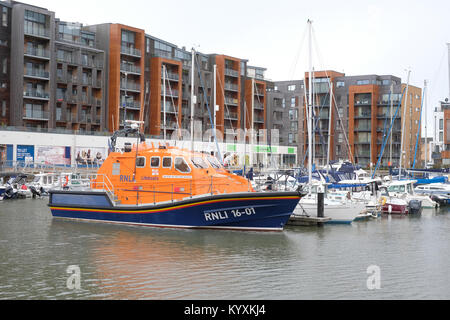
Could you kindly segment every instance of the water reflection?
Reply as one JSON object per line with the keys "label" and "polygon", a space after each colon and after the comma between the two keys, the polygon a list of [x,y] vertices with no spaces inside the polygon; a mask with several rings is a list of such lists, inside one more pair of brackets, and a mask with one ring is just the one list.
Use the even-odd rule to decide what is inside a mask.
{"label": "water reflection", "polygon": [[[272,233],[202,230],[161,229],[53,219],[45,201],[29,199],[0,203],[0,299],[244,299],[393,299],[450,298],[450,279],[447,274],[450,264],[450,257],[446,254],[450,249],[449,233],[450,219],[447,207],[435,210],[425,209],[420,216],[385,215],[375,220],[356,222],[351,225],[326,225],[322,228],[310,227],[287,227],[283,233]],[[382,290],[369,291],[366,286],[368,265],[379,265],[382,273]],[[71,265],[78,265],[81,271],[81,290],[67,289],[67,268]]]}

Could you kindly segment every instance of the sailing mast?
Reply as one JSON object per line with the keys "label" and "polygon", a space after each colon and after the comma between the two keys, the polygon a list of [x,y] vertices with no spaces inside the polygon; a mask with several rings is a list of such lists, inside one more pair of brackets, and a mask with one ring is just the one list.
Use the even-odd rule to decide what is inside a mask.
{"label": "sailing mast", "polygon": [[166,146],[166,66],[163,64],[163,105],[163,131],[164,143]]}
{"label": "sailing mast", "polygon": [[428,143],[427,134],[427,80],[424,80],[424,89],[425,115],[425,122],[424,126],[425,130],[425,154],[424,169],[427,169],[428,157],[428,152],[427,147]]}
{"label": "sailing mast", "polygon": [[[401,146],[400,151],[399,170],[399,181],[401,178],[402,160],[403,156],[403,152],[404,134],[405,124],[406,118],[406,114],[408,98],[408,93],[410,76],[411,70],[408,70],[407,83],[406,87],[405,102],[404,106],[402,122],[403,122],[401,130]],[[405,153],[406,155],[406,150]]]}
{"label": "sailing mast", "polygon": [[328,133],[328,144],[327,161],[326,166],[327,164],[327,176],[330,164],[330,155],[332,151],[331,142],[331,132],[332,110],[333,84],[330,79],[329,85],[330,87],[330,104],[329,109],[330,107],[329,113],[329,117],[328,122],[329,120]]}
{"label": "sailing mast", "polygon": [[307,22],[309,26],[309,91],[308,114],[308,146],[309,144],[308,153],[308,181],[311,185],[312,181],[312,98],[313,100],[312,93],[312,33],[312,22],[309,18]]}
{"label": "sailing mast", "polygon": [[[390,122],[392,125],[393,119],[393,84],[391,81],[390,98]],[[390,140],[389,159],[389,164],[392,165],[392,154],[393,140],[393,136],[391,132],[390,135]]]}
{"label": "sailing mast", "polygon": [[196,102],[196,97],[194,94],[194,72],[195,56],[195,52],[194,48],[192,48],[191,53],[192,58],[191,63],[191,117],[190,121],[191,131],[191,151],[194,152],[194,106]]}

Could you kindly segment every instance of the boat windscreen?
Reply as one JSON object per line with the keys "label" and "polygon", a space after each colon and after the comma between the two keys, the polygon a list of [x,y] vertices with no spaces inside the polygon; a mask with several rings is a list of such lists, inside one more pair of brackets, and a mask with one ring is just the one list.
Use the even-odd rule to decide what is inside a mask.
{"label": "boat windscreen", "polygon": [[221,167],[220,163],[219,162],[216,158],[212,157],[208,157],[207,159],[211,166],[216,169],[220,169]]}
{"label": "boat windscreen", "polygon": [[191,160],[192,164],[197,168],[204,169],[208,168],[208,164],[200,157],[192,157]]}

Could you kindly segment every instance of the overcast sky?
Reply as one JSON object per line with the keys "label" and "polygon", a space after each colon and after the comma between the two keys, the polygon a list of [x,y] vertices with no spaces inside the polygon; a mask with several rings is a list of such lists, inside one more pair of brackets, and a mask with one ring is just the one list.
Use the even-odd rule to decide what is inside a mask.
{"label": "overcast sky", "polygon": [[[308,44],[306,36],[307,20],[313,20],[314,36],[314,65],[316,70],[330,69],[350,75],[376,74],[380,75],[391,74],[402,78],[406,83],[407,68],[411,70],[410,84],[423,88],[424,79],[428,81],[428,123],[432,120],[432,110],[439,101],[449,96],[447,42],[450,42],[450,0],[319,0],[229,0],[225,1],[205,0],[172,0],[168,1],[138,0],[23,0],[23,2],[44,7],[56,13],[56,17],[62,20],[86,24],[119,23],[143,29],[149,34],[189,50],[193,46],[203,53],[219,53],[250,60],[248,64],[267,68],[266,78],[273,80],[303,79],[308,63]],[[432,133],[431,124],[427,132]]]}

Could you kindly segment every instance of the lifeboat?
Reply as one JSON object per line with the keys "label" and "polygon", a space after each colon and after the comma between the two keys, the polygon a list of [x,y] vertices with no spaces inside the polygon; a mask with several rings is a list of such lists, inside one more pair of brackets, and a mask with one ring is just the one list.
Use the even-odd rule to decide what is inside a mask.
{"label": "lifeboat", "polygon": [[214,156],[166,145],[147,144],[144,137],[134,145],[126,144],[123,150],[111,152],[97,173],[90,180],[89,188],[82,190],[50,190],[49,206],[53,217],[154,227],[179,228],[200,228],[279,231],[283,229],[302,196],[299,192],[255,192],[249,180],[228,172]]}

